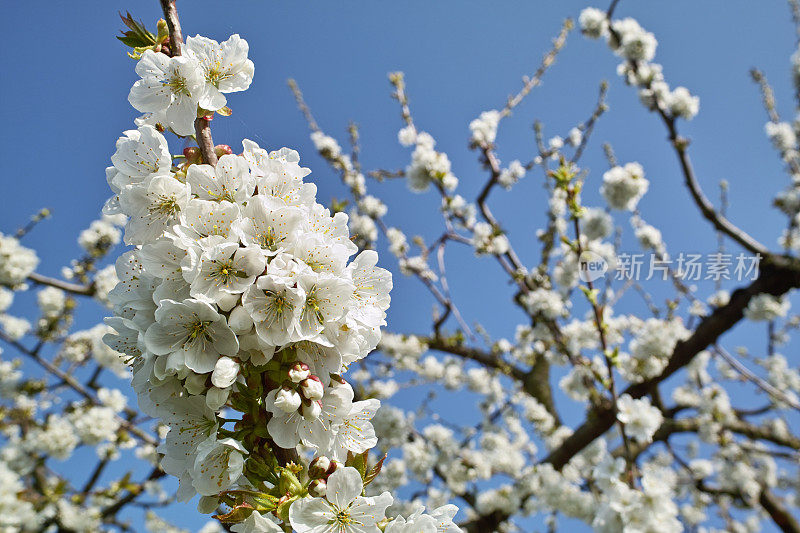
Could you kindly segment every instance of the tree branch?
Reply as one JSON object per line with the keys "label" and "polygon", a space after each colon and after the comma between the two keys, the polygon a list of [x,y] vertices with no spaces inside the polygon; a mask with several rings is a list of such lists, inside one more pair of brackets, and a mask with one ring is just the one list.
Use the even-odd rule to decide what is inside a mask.
{"label": "tree branch", "polygon": [[180,56],[182,53],[182,49],[183,41],[181,28],[175,4],[175,0],[160,0],[161,7],[168,27],[170,39],[170,51],[172,56]]}
{"label": "tree branch", "polygon": [[[784,435],[767,427],[755,425],[744,421],[737,420],[723,423],[722,427],[726,430],[742,435],[753,440],[762,440],[797,451],[800,450],[800,438],[793,435]],[[707,423],[699,418],[687,418],[677,419],[667,418],[653,435],[652,442],[666,441],[670,436],[680,433],[696,433]],[[642,454],[652,443],[638,443],[632,447],[632,454],[634,458]],[[621,446],[611,453],[617,457],[623,457],[625,452]]]}
{"label": "tree branch", "polygon": [[[210,128],[210,121],[213,116],[211,112],[211,118],[201,117],[196,118],[194,123],[196,140],[200,149],[202,157],[204,163],[216,166],[218,159],[215,150]],[[181,55],[183,42],[182,33],[177,11],[175,4],[175,0],[160,0],[161,7],[168,26],[170,38],[170,52],[173,57]]]}
{"label": "tree branch", "polygon": [[[778,296],[800,286],[800,272],[793,262],[785,263],[779,260],[778,264],[767,262],[762,269],[759,277],[748,286],[737,290],[732,294],[728,304],[717,309],[710,315],[703,319],[689,338],[677,344],[667,366],[659,376],[628,387],[623,393],[635,398],[640,398],[648,394],[651,389],[691,362],[696,355],[714,343],[724,333],[733,327],[743,316],[744,310],[752,298],[759,294],[765,293]],[[556,449],[551,452],[542,462],[551,464],[559,470],[572,458],[597,438],[609,430],[616,420],[616,414],[612,408],[599,408],[590,412],[585,422]]]}
{"label": "tree branch", "polygon": [[785,533],[796,533],[800,532],[800,524],[797,519],[788,512],[777,497],[766,489],[761,492],[759,503],[770,516],[775,524]]}
{"label": "tree branch", "polygon": [[215,150],[210,128],[210,122],[211,118],[205,117],[200,117],[195,120],[194,126],[195,126],[196,139],[201,152],[202,158],[205,163],[214,166],[217,164],[218,159]]}
{"label": "tree branch", "polygon": [[44,285],[54,287],[76,295],[91,296],[95,295],[95,288],[93,284],[87,285],[82,285],[68,282],[57,279],[44,276],[34,272],[27,276],[29,280],[39,285]]}

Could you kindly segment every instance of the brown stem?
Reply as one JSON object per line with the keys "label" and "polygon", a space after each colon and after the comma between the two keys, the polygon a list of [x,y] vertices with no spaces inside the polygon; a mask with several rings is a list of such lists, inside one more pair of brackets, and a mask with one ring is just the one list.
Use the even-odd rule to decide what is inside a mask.
{"label": "brown stem", "polygon": [[214,148],[214,144],[210,129],[210,120],[204,117],[200,117],[195,120],[195,125],[196,139],[202,155],[203,161],[207,164],[214,166],[217,164],[218,159]]}
{"label": "brown stem", "polygon": [[92,296],[95,292],[95,288],[93,284],[87,285],[82,285],[68,282],[57,279],[44,276],[34,272],[28,276],[28,280],[40,285],[51,286],[72,294],[87,296]]}
{"label": "brown stem", "polygon": [[[173,57],[181,55],[183,42],[182,33],[177,11],[175,4],[175,0],[160,0],[161,7],[168,26],[170,38],[170,52]],[[209,123],[210,121],[204,117],[200,117],[195,120],[195,127],[196,139],[201,152],[203,162],[215,166],[217,162],[217,156],[214,149],[214,143],[211,134]]]}
{"label": "brown stem", "polygon": [[784,532],[789,533],[796,533],[800,532],[800,524],[796,518],[789,513],[778,498],[767,490],[763,490],[759,499],[759,503],[770,516],[775,524]]}
{"label": "brown stem", "polygon": [[[779,446],[788,448],[795,451],[800,450],[800,438],[790,434],[782,434],[765,425],[756,425],[740,420],[734,420],[723,423],[723,429],[742,435],[750,439],[767,441]],[[673,435],[683,433],[696,433],[701,430],[706,422],[698,417],[676,419],[667,417],[652,437],[652,442],[665,442]],[[637,457],[650,447],[651,443],[637,443],[632,450],[633,458]],[[616,457],[624,457],[625,451],[620,446],[611,453]]]}
{"label": "brown stem", "polygon": [[183,38],[175,4],[175,0],[160,0],[161,7],[168,27],[170,39],[170,51],[172,56],[180,56],[182,53]]}

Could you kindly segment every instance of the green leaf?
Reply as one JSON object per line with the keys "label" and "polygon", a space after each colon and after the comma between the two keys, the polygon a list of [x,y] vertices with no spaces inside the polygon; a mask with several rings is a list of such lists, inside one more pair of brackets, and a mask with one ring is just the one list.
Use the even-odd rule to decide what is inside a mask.
{"label": "green leaf", "polygon": [[260,512],[265,511],[270,512],[276,508],[279,498],[275,496],[262,492],[246,490],[229,490],[220,494],[221,498],[231,503],[233,507],[248,506]]}
{"label": "green leaf", "polygon": [[151,47],[157,44],[156,36],[145,28],[144,23],[140,21],[135,21],[130,13],[126,13],[126,16],[120,15],[121,20],[128,29],[128,31],[121,31],[122,35],[116,38],[131,48],[146,48]]}
{"label": "green leaf", "polygon": [[254,510],[254,508],[246,504],[235,506],[230,512],[224,514],[220,514],[212,516],[222,523],[231,524],[242,522],[250,516]]}
{"label": "green leaf", "polygon": [[364,477],[364,485],[365,487],[373,481],[380,472],[385,459],[387,458],[387,454],[383,454],[385,455],[369,470]]}

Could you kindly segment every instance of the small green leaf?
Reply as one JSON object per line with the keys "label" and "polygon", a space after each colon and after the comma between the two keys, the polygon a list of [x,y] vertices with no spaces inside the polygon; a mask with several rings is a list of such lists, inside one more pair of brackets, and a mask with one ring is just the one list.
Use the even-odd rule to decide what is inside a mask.
{"label": "small green leaf", "polygon": [[122,32],[122,36],[116,37],[125,44],[133,48],[142,47],[149,47],[157,44],[156,36],[147,30],[142,22],[135,21],[130,13],[126,13],[126,16],[119,15],[123,23],[130,30]]}
{"label": "small green leaf", "polygon": [[371,483],[380,472],[385,459],[387,458],[387,454],[384,455],[367,473],[364,478],[364,487]]}
{"label": "small green leaf", "polygon": [[250,516],[254,510],[254,508],[246,504],[242,504],[235,507],[229,512],[225,514],[220,514],[212,516],[222,523],[231,524],[242,522]]}

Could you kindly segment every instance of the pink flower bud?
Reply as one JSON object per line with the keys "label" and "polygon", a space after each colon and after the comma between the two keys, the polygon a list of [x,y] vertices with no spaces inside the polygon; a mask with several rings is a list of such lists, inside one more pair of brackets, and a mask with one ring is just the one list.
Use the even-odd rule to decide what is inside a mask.
{"label": "pink flower bud", "polygon": [[311,375],[300,383],[300,393],[306,398],[313,401],[322,399],[324,392],[323,385],[317,376]]}
{"label": "pink flower bud", "polygon": [[331,463],[329,469],[328,467],[327,476],[329,476],[339,468],[344,468],[345,464],[337,459],[331,459]]}
{"label": "pink flower bud", "polygon": [[183,154],[185,157],[187,162],[192,163],[199,163],[201,159],[201,153],[199,147],[187,147],[183,149]]}
{"label": "pink flower bud", "polygon": [[233,153],[231,147],[227,145],[219,144],[221,145],[216,145],[214,149],[217,156],[220,157],[224,155],[228,155]]}
{"label": "pink flower bud", "polygon": [[301,408],[301,413],[303,417],[307,420],[316,420],[320,416],[322,409],[321,402],[317,401],[312,401],[308,403],[303,402]]}
{"label": "pink flower bud", "polygon": [[309,368],[307,364],[300,362],[296,362],[290,369],[288,373],[289,378],[292,382],[297,383],[302,381],[310,376],[310,372]]}
{"label": "pink flower bud", "polygon": [[308,471],[309,478],[318,479],[325,478],[328,474],[328,470],[331,465],[331,460],[325,456],[318,456],[309,464]]}
{"label": "pink flower bud", "polygon": [[325,480],[319,479],[315,479],[309,484],[308,489],[310,495],[316,497],[325,497],[327,489],[327,484]]}

